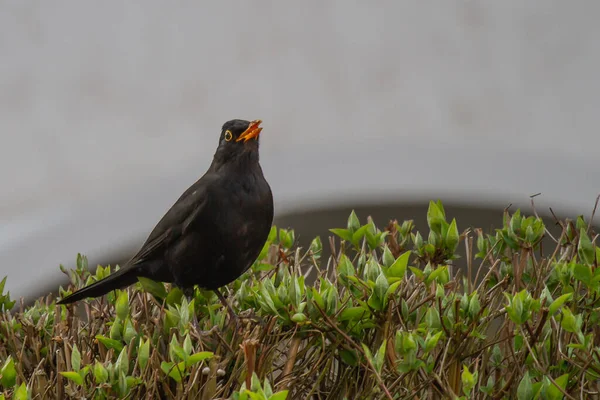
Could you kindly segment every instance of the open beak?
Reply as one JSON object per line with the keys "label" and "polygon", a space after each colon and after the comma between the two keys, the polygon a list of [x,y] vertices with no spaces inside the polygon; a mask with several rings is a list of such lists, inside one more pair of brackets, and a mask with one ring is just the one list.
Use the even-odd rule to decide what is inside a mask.
{"label": "open beak", "polygon": [[246,142],[251,139],[255,138],[259,138],[258,137],[263,128],[259,127],[262,121],[260,120],[255,120],[250,123],[250,124],[248,128],[236,139],[236,142],[243,140]]}

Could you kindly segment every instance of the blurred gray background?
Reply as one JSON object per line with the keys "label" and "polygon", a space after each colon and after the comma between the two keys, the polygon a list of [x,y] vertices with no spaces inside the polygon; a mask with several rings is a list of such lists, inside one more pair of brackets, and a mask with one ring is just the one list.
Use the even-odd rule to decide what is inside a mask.
{"label": "blurred gray background", "polygon": [[277,224],[294,226],[302,239],[344,224],[349,209],[360,206],[362,219],[372,213],[382,226],[387,218],[423,218],[428,200],[440,198],[450,207],[450,216],[484,228],[500,221],[502,209],[511,203],[529,210],[529,194],[542,193],[536,200],[538,211],[546,215],[549,206],[562,215],[590,214],[600,187],[597,162],[600,137],[596,132],[600,117],[600,26],[597,22],[600,3],[591,1],[505,0],[501,2],[309,1],[298,4],[270,1],[238,2],[149,2],[0,1],[0,223],[0,276],[9,275],[7,286],[15,297],[31,298],[65,281],[56,266],[73,266],[77,251],[89,255],[90,264],[114,262],[129,257],[176,198],[206,170],[216,146],[222,123],[231,118],[262,119],[261,163],[275,195]]}

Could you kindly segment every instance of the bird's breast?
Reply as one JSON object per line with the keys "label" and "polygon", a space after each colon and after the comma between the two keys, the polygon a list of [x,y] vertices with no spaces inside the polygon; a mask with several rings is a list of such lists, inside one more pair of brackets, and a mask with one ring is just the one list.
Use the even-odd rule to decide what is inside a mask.
{"label": "bird's breast", "polygon": [[272,224],[273,214],[273,202],[271,192],[269,186],[261,175],[260,179],[254,179],[252,185],[243,187],[238,198],[238,215],[230,222],[236,225],[232,227],[234,232],[235,244],[239,250],[240,262],[245,263],[252,263],[262,248],[266,240]]}

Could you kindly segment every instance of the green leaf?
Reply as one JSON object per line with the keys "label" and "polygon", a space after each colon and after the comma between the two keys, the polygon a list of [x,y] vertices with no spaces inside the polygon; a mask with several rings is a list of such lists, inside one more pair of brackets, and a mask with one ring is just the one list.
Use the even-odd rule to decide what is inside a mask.
{"label": "green leaf", "polygon": [[341,322],[350,320],[353,321],[357,321],[369,315],[369,312],[364,307],[358,306],[353,307],[347,307],[342,311],[337,319]]}
{"label": "green leaf", "polygon": [[437,206],[439,211],[440,211],[445,221],[446,216],[444,207],[443,206],[442,202],[439,198],[436,203]]}
{"label": "green leaf", "polygon": [[278,311],[275,305],[273,298],[269,292],[268,284],[272,286],[270,279],[266,279],[261,282],[260,289],[260,297],[264,311],[274,315],[278,315]]}
{"label": "green leaf", "polygon": [[360,227],[360,222],[354,210],[352,210],[347,222],[347,230],[353,233],[357,231]]}
{"label": "green leaf", "polygon": [[438,309],[434,307],[428,307],[425,316],[425,322],[428,328],[431,329],[440,329],[442,328],[440,316]]}
{"label": "green leaf", "polygon": [[[562,400],[564,396],[557,386],[553,385],[555,384],[551,382],[547,389],[546,395],[549,400]],[[559,387],[565,390],[568,382],[569,373],[562,375],[554,380]]]}
{"label": "green leaf", "polygon": [[540,393],[542,389],[543,384],[543,380],[539,382],[533,383],[532,388],[533,394],[533,398],[536,399],[540,399]]}
{"label": "green leaf", "polygon": [[372,222],[369,224],[370,228],[365,233],[366,238],[370,249],[374,250],[385,244],[385,238],[388,234],[388,232],[381,232],[376,229],[375,225]]}
{"label": "green leaf", "polygon": [[564,303],[572,298],[573,294],[572,293],[568,293],[559,297],[550,304],[549,309],[549,315],[551,316],[555,314]]}
{"label": "green leaf", "polygon": [[445,247],[449,250],[453,252],[455,251],[458,245],[459,239],[459,234],[456,219],[453,219],[448,229],[446,236],[444,240],[445,244]]}
{"label": "green leaf", "polygon": [[4,289],[7,278],[7,276],[5,276],[0,282],[0,312],[2,311],[6,311],[11,310],[14,306],[16,302],[16,300],[12,301],[10,299],[10,291],[8,291],[5,295],[4,293]]}
{"label": "green leaf", "polygon": [[[169,292],[165,300],[166,304],[169,305],[174,305],[181,304],[183,300],[184,296],[184,294],[182,290],[177,287],[173,287]],[[187,302],[187,297],[186,300]]]}
{"label": "green leaf", "polygon": [[251,385],[250,389],[254,392],[262,392],[262,386],[260,381],[256,373],[257,372],[253,372],[251,379]]}
{"label": "green leaf", "polygon": [[578,254],[582,261],[589,265],[594,262],[594,253],[595,255],[594,247],[591,241],[584,228],[581,228],[580,231],[578,246]]}
{"label": "green leaf", "polygon": [[376,354],[375,355],[373,362],[374,362],[374,366],[378,374],[379,373],[380,374],[382,370],[385,359],[385,356],[387,340],[384,339]]}
{"label": "green leaf", "polygon": [[434,281],[435,281],[441,284],[445,284],[448,283],[449,279],[448,267],[446,265],[442,265],[437,268],[430,273],[426,280],[427,285],[428,284]]}
{"label": "green leaf", "polygon": [[419,231],[418,233],[414,234],[412,238],[414,243],[414,248],[420,252],[422,251],[423,245],[424,244],[423,239]]}
{"label": "green leaf", "polygon": [[369,234],[369,230],[370,226],[371,225],[367,224],[361,227],[352,234],[352,239],[351,241],[354,246],[359,247],[362,239],[367,235]]}
{"label": "green leaf", "polygon": [[529,375],[529,371],[526,370],[524,375],[519,384],[517,390],[517,400],[533,400],[534,394],[531,379]]}
{"label": "green leaf", "polygon": [[12,388],[16,383],[16,370],[12,356],[9,355],[4,364],[0,370],[0,382],[4,388]]}
{"label": "green leaf", "polygon": [[180,317],[176,310],[172,309],[166,309],[165,311],[164,324],[164,328],[165,332],[169,332],[170,329],[178,326],[181,318]]}
{"label": "green leaf", "polygon": [[322,242],[320,236],[316,236],[311,242],[309,249],[311,252],[314,258],[316,259],[320,258],[320,257],[322,253]]}
{"label": "green leaf", "polygon": [[187,356],[180,345],[177,339],[176,334],[173,334],[172,337],[171,341],[170,341],[168,350],[169,352],[169,356],[171,360],[172,361],[176,362],[186,360]]}
{"label": "green leaf", "polygon": [[316,288],[314,287],[312,287],[312,299],[314,302],[318,307],[319,308],[324,311],[325,309],[325,304],[323,298]]}
{"label": "green leaf", "polygon": [[184,337],[183,348],[184,352],[188,355],[190,355],[193,348],[193,347],[189,334],[186,334],[185,339]]}
{"label": "green leaf", "polygon": [[269,400],[286,400],[288,395],[289,390],[283,390],[272,395],[267,399]]}
{"label": "green leaf", "polygon": [[579,264],[574,264],[573,269],[573,276],[578,280],[584,283],[589,286],[591,284],[593,276],[591,268],[589,265]]}
{"label": "green leaf", "polygon": [[277,237],[277,227],[276,225],[272,225],[271,229],[268,236],[267,241],[268,242],[272,243],[276,241]]}
{"label": "green leaf", "polygon": [[305,322],[308,318],[304,313],[296,313],[292,315],[291,320],[296,323],[301,323]]}
{"label": "green leaf", "polygon": [[385,267],[389,268],[395,261],[395,259],[392,253],[387,245],[385,245],[382,257],[382,262]]}
{"label": "green leaf", "polygon": [[96,280],[102,280],[105,276],[104,269],[101,265],[97,265],[96,272],[95,271],[95,276]]}
{"label": "green leaf", "polygon": [[106,337],[102,335],[97,335],[94,337],[108,349],[113,349],[117,352],[121,352],[123,348],[123,344],[119,341],[112,339]]}
{"label": "green leaf", "polygon": [[188,367],[198,363],[204,360],[212,358],[214,355],[214,353],[208,351],[204,351],[202,352],[194,353],[188,357],[186,364]]}
{"label": "green leaf", "polygon": [[83,254],[78,253],[77,255],[76,262],[76,269],[79,270],[87,270],[88,264],[88,262],[87,257],[82,255]]}
{"label": "green leaf", "polygon": [[375,365],[375,361],[374,360],[371,352],[369,348],[363,343],[361,343],[365,356],[373,366]]}
{"label": "green leaf", "polygon": [[495,381],[494,377],[491,374],[488,378],[487,384],[484,386],[485,385],[481,385],[481,391],[487,395],[491,397],[493,394],[494,385]]}
{"label": "green leaf", "polygon": [[387,302],[387,296],[386,296],[389,285],[387,279],[383,273],[381,273],[377,278],[375,284],[375,288],[374,292],[378,298],[381,302],[384,308]]}
{"label": "green leaf", "polygon": [[295,231],[291,230],[280,229],[279,232],[279,242],[281,246],[288,249],[292,247],[294,243],[294,232]]}
{"label": "green leaf", "polygon": [[290,283],[289,287],[290,293],[290,299],[294,308],[294,310],[297,310],[302,300],[302,295],[303,293],[300,284],[299,279],[297,276],[293,276]]}
{"label": "green leaf", "polygon": [[428,334],[425,341],[425,352],[429,352],[434,349],[437,345],[444,331],[440,331],[432,336],[431,337],[431,332],[428,332]]}
{"label": "green leaf", "polygon": [[401,342],[402,354],[405,354],[417,349],[418,348],[418,344],[414,337],[415,336],[411,333],[403,333],[401,337]]}
{"label": "green leaf", "polygon": [[408,264],[409,258],[412,251],[406,251],[405,253],[401,254],[387,270],[386,273],[389,277],[400,278],[400,279],[404,278]]}
{"label": "green leaf", "polygon": [[339,228],[335,228],[333,229],[329,229],[329,231],[340,237],[342,239],[348,242],[352,243],[352,232],[346,229]]}
{"label": "green leaf", "polygon": [[522,290],[522,291],[514,295],[512,300],[509,295],[505,293],[504,294],[507,299],[509,303],[506,307],[506,310],[508,314],[510,319],[514,322],[519,325],[525,323],[529,319],[530,315],[531,299],[529,294],[526,290]]}
{"label": "green leaf", "polygon": [[30,397],[29,392],[24,382],[15,391],[13,395],[13,400],[29,400]]}
{"label": "green leaf", "polygon": [[116,365],[118,371],[126,376],[128,375],[129,371],[129,360],[127,352],[127,346],[124,346],[120,353],[118,357],[115,365]]}
{"label": "green leaf", "polygon": [[121,397],[125,397],[127,394],[129,389],[127,379],[125,374],[121,372],[118,376],[118,391]]}
{"label": "green leaf", "polygon": [[428,238],[428,242],[432,247],[434,251],[438,248],[441,247],[441,234],[439,234],[431,230],[429,233]]}
{"label": "green leaf", "polygon": [[120,341],[122,339],[123,325],[122,320],[121,320],[117,317],[112,323],[109,333],[111,339]]}
{"label": "green leaf", "polygon": [[340,356],[343,362],[351,366],[357,366],[358,364],[358,357],[355,351],[353,350],[338,350]]}
{"label": "green leaf", "polygon": [[469,303],[468,312],[471,317],[471,318],[475,318],[478,314],[481,309],[480,303],[478,298],[478,294],[475,292],[472,296]]}
{"label": "green leaf", "polygon": [[466,365],[464,366],[463,367],[463,371],[461,375],[461,378],[465,394],[469,395],[471,391],[475,385],[476,382],[474,374],[471,373]]}
{"label": "green leaf", "polygon": [[82,385],[83,383],[83,377],[77,372],[73,371],[70,371],[66,372],[60,372],[61,375],[77,384],[78,385]]}
{"label": "green leaf", "polygon": [[129,298],[127,290],[120,290],[115,305],[116,311],[118,318],[124,321],[129,314]]}
{"label": "green leaf", "polygon": [[145,370],[145,368],[148,362],[149,358],[149,348],[150,340],[146,338],[145,342],[144,340],[140,340],[140,342],[138,352],[138,361],[140,368],[141,371]]}
{"label": "green leaf", "polygon": [[524,337],[521,335],[518,334],[514,336],[514,347],[516,351],[520,351],[523,346],[524,342]]}
{"label": "green leaf", "polygon": [[529,243],[533,243],[535,242],[537,237],[531,225],[528,225],[525,231],[525,240]]}
{"label": "green leaf", "polygon": [[510,219],[510,222],[508,227],[511,233],[515,234],[521,229],[522,223],[522,219],[523,219],[521,215],[520,209],[517,209]]}
{"label": "green leaf", "polygon": [[423,280],[425,276],[423,272],[423,271],[416,267],[409,267],[409,268],[418,279],[422,281]]}
{"label": "green leaf", "polygon": [[575,333],[579,331],[577,320],[576,318],[568,307],[566,307],[562,309],[562,314],[561,327],[567,331],[570,332]]}
{"label": "green leaf", "polygon": [[430,201],[429,206],[427,213],[427,222],[430,229],[437,234],[441,234],[441,229],[442,225],[445,221],[445,216],[443,212],[435,202]]}
{"label": "green leaf", "polygon": [[337,287],[331,285],[327,291],[327,296],[325,297],[326,303],[326,310],[325,310],[328,315],[332,315],[336,313],[337,311],[338,304],[338,300],[339,296],[338,297]]}
{"label": "green leaf", "polygon": [[402,282],[401,281],[397,281],[391,284],[390,284],[385,296],[386,296],[386,301],[393,295],[394,295]]}
{"label": "green leaf", "polygon": [[130,343],[134,337],[135,338],[137,334],[129,316],[128,316],[126,320],[125,320],[122,337],[126,344],[130,344]]}
{"label": "green leaf", "polygon": [[265,378],[263,387],[264,393],[264,397],[267,398],[273,395],[272,387],[271,386],[267,378]]}
{"label": "green leaf", "polygon": [[367,302],[368,306],[377,311],[381,311],[383,310],[383,306],[382,302],[375,293],[372,293],[371,297],[370,295]]}
{"label": "green leaf", "polygon": [[[161,361],[161,370],[166,374],[177,382],[180,383],[183,377],[182,375],[183,371],[180,367],[180,365],[176,365],[175,363],[171,362],[167,362],[163,361],[162,363]],[[183,361],[181,364],[183,364],[182,366],[184,366]]]}
{"label": "green leaf", "polygon": [[583,216],[584,215],[580,215],[577,217],[576,224],[576,228],[579,230],[587,228],[587,225]]}
{"label": "green leaf", "polygon": [[348,276],[354,276],[355,274],[355,269],[352,263],[349,259],[345,254],[341,254],[340,260],[337,267],[340,277],[344,278]]}
{"label": "green leaf", "polygon": [[147,278],[142,277],[138,277],[138,281],[139,280],[144,291],[151,294],[161,302],[167,297],[167,292],[164,286],[164,284]]}
{"label": "green leaf", "polygon": [[71,356],[71,367],[72,367],[74,371],[78,372],[80,370],[81,360],[81,355],[78,349],[76,344],[75,344],[72,349]]}
{"label": "green leaf", "polygon": [[108,372],[104,366],[99,362],[96,360],[93,370],[93,374],[95,379],[96,384],[100,384],[104,383],[108,381]]}
{"label": "green leaf", "polygon": [[374,257],[373,257],[368,260],[368,261],[365,266],[363,277],[365,280],[375,282],[381,273],[382,271],[377,261]]}

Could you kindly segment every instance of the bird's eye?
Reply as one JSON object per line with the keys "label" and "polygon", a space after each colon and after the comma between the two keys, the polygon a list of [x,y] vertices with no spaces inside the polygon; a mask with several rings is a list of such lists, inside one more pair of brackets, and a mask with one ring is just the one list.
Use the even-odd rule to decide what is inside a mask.
{"label": "bird's eye", "polygon": [[226,141],[231,141],[231,140],[233,136],[231,132],[232,131],[227,130],[225,133],[225,137],[224,135]]}

